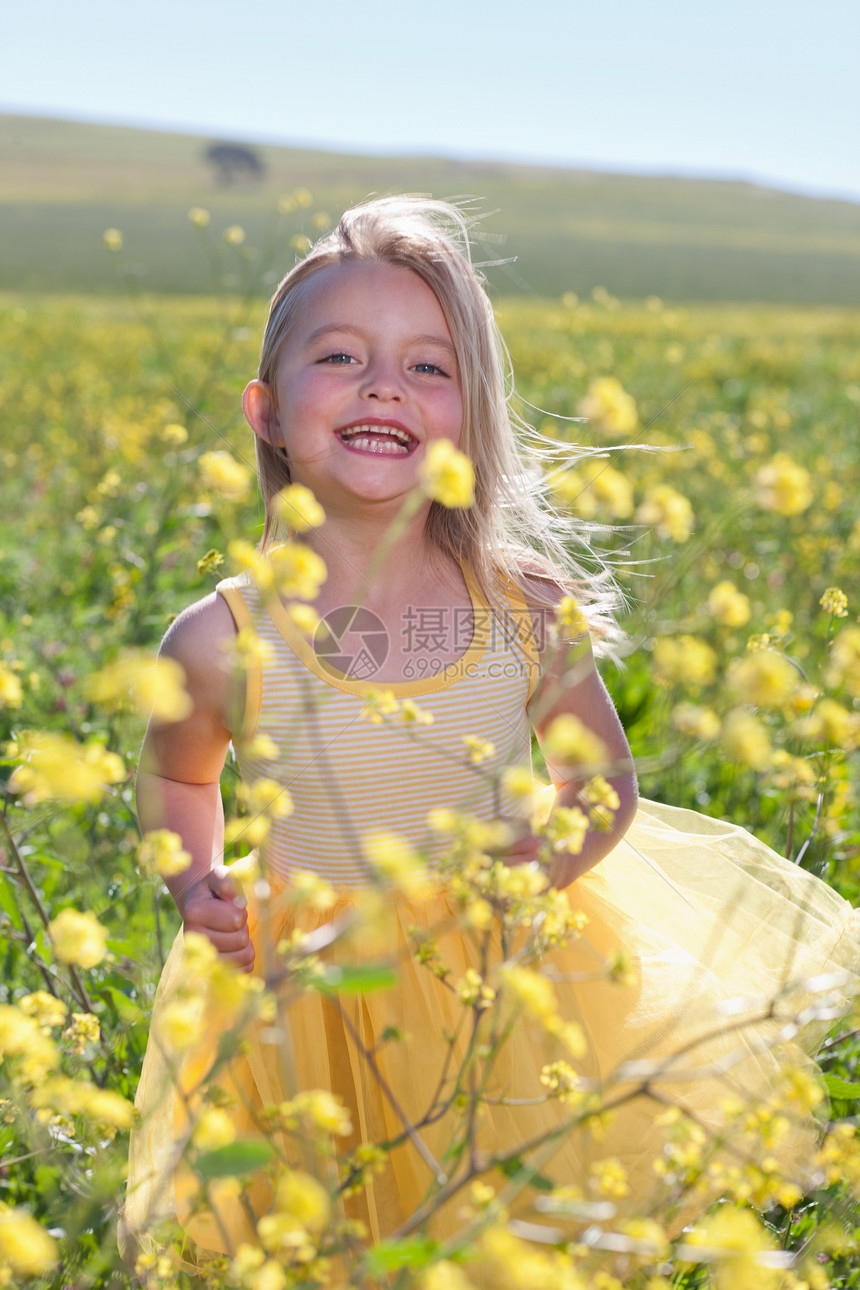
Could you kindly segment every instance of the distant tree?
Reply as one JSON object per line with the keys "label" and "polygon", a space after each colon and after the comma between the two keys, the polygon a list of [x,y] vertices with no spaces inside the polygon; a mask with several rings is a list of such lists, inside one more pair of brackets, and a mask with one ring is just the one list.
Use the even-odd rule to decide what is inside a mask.
{"label": "distant tree", "polygon": [[260,180],[265,172],[265,165],[253,149],[244,145],[233,143],[213,143],[205,152],[206,161],[214,167],[217,184],[227,186],[244,181]]}

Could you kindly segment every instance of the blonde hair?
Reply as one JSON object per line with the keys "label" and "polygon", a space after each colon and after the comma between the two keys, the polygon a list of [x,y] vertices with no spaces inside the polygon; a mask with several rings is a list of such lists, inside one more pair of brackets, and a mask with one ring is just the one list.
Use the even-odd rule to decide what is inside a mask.
{"label": "blonde hair", "polygon": [[[472,263],[468,220],[462,211],[450,203],[412,196],[375,199],[345,212],[334,230],[318,241],[280,283],[272,298],[261,350],[258,379],[272,387],[279,355],[303,303],[306,285],[315,273],[332,264],[354,261],[380,262],[411,269],[431,288],[440,304],[454,344],[459,370],[463,408],[460,448],[472,461],[475,473],[475,501],[470,509],[451,509],[432,502],[425,531],[439,549],[461,564],[468,563],[485,598],[498,604],[498,581],[511,580],[521,588],[527,579],[530,600],[550,605],[558,601],[560,589],[575,596],[585,611],[595,639],[608,644],[617,634],[613,615],[619,598],[609,572],[591,552],[587,529],[556,513],[548,503],[540,459],[559,456],[559,444],[537,434],[513,412],[510,360],[480,274]],[[292,480],[285,448],[256,437],[258,478],[266,509],[263,547],[280,537],[271,499]],[[592,568],[586,571],[568,549],[572,539],[589,550]],[[562,451],[567,459],[575,455],[568,444]]]}

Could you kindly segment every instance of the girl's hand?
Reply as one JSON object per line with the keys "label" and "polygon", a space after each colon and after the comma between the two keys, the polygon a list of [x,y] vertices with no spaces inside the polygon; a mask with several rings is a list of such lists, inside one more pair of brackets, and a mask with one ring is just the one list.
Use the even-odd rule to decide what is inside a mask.
{"label": "girl's hand", "polygon": [[251,972],[254,966],[255,954],[248,927],[248,918],[245,900],[237,891],[226,869],[222,867],[211,871],[192,887],[185,899],[182,911],[185,931],[206,935],[220,955],[246,972]]}
{"label": "girl's hand", "polygon": [[561,890],[573,882],[578,875],[578,868],[573,857],[564,852],[553,856],[547,862],[547,846],[546,839],[527,831],[515,839],[499,852],[499,859],[509,867],[537,862],[546,876],[549,889]]}
{"label": "girl's hand", "polygon": [[[498,853],[498,857],[506,866],[511,867],[539,860],[543,841],[544,840],[527,830],[515,838]],[[521,830],[522,822],[517,822]]]}

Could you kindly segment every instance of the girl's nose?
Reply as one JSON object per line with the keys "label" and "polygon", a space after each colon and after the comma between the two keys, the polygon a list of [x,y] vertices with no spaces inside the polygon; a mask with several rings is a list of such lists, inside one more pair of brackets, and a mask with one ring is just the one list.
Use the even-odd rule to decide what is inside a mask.
{"label": "girl's nose", "polygon": [[380,362],[371,366],[366,373],[361,392],[364,398],[385,401],[401,401],[403,396],[403,387],[399,371],[392,366]]}

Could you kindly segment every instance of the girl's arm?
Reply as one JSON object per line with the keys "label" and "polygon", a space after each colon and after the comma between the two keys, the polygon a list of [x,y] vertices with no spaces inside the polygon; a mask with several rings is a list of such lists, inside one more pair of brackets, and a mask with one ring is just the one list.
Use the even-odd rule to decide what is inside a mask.
{"label": "girl's arm", "polygon": [[[612,814],[609,829],[589,828],[581,850],[576,854],[563,852],[555,854],[550,875],[553,887],[564,887],[594,866],[615,847],[634,819],[638,798],[638,789],[633,759],[626,736],[611,699],[595,665],[590,642],[586,636],[573,644],[564,643],[546,660],[540,684],[530,706],[534,729],[552,781],[557,791],[553,807],[578,808],[587,815],[590,807],[582,794],[591,778],[599,773],[617,793],[619,804]],[[546,737],[554,721],[567,713],[576,717],[591,735],[596,736],[602,746],[601,765],[587,766],[564,758],[546,747]]]}
{"label": "girl's arm", "polygon": [[[597,671],[588,634],[571,641],[544,642],[541,660],[541,679],[529,706],[529,715],[556,791],[553,807],[578,808],[588,815],[589,807],[582,794],[592,776],[600,774],[618,794],[619,804],[606,831],[590,827],[579,853],[555,853],[549,875],[553,887],[564,888],[603,859],[625,834],[636,812],[638,792],[634,763],[627,739],[607,689]],[[601,765],[588,766],[579,761],[562,758],[546,739],[554,721],[568,713],[576,718],[602,744]],[[508,862],[524,862],[537,857],[542,841],[529,834],[513,844],[507,855]],[[547,615],[547,610],[531,601],[532,616]],[[545,594],[547,583],[541,578],[540,591]]]}
{"label": "girl's arm", "polygon": [[184,670],[186,688],[193,704],[191,714],[181,722],[150,721],[144,741],[136,784],[137,809],[143,833],[164,827],[178,834],[191,859],[185,870],[164,880],[182,916],[186,931],[205,933],[220,953],[249,971],[254,957],[247,926],[247,913],[228,876],[218,870],[223,860],[223,811],[219,786],[239,697],[227,650],[235,637],[234,621],[223,599],[215,593],[178,616],[164,638],[159,655],[178,661]]}

